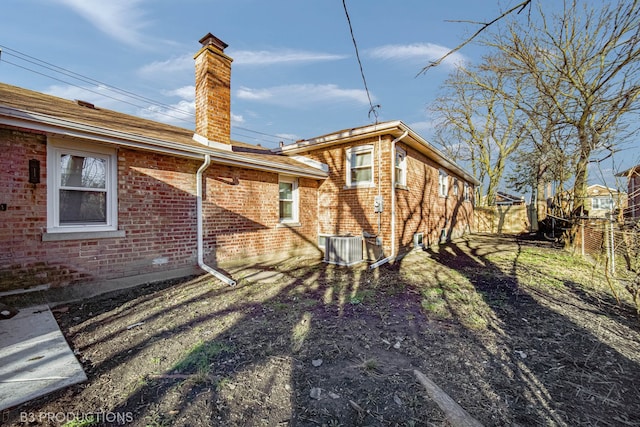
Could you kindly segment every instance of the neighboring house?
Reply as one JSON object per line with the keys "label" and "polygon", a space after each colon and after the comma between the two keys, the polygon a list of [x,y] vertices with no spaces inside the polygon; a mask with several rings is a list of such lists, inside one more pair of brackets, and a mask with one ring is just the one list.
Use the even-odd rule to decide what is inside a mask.
{"label": "neighboring house", "polygon": [[627,195],[626,193],[617,191],[616,189],[597,184],[587,186],[587,193],[588,201],[585,208],[588,212],[590,217],[597,218],[606,218],[616,214],[620,209],[624,209],[627,205],[626,199]]}
{"label": "neighboring house", "polygon": [[620,177],[627,178],[627,186],[628,190],[627,195],[627,206],[624,210],[624,216],[635,220],[640,218],[640,165],[637,165],[620,173],[615,176]]}
{"label": "neighboring house", "polygon": [[473,217],[473,187],[478,182],[401,122],[382,123],[327,135],[271,150],[230,140],[230,93],[231,59],[224,52],[226,44],[208,33],[195,57],[196,81],[196,132],[107,110],[79,101],[70,101],[0,83],[0,166],[0,291],[38,286],[55,286],[149,274],[165,278],[192,274],[202,269],[229,283],[235,283],[217,269],[223,263],[302,253],[320,255],[324,236],[369,233],[379,242],[380,256],[389,261],[418,243],[429,244],[467,232]]}
{"label": "neighboring house", "polygon": [[524,197],[511,195],[504,192],[498,191],[496,194],[495,205],[500,206],[516,206],[525,205],[525,201]]}

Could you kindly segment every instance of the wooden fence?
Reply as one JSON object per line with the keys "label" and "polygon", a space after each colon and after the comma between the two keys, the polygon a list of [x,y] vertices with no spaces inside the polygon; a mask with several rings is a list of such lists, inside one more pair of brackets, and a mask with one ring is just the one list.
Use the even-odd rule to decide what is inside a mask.
{"label": "wooden fence", "polygon": [[475,231],[480,233],[507,234],[516,234],[527,233],[531,231],[531,225],[528,213],[528,206],[524,205],[518,205],[516,206],[504,206],[476,207],[474,212],[475,218]]}

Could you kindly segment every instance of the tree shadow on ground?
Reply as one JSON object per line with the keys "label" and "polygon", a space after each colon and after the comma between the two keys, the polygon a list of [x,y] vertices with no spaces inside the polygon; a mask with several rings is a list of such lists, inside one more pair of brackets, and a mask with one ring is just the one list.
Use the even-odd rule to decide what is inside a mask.
{"label": "tree shadow on ground", "polygon": [[[498,394],[503,410],[515,414],[511,421],[523,425],[589,425],[634,424],[640,422],[638,400],[640,392],[632,379],[640,374],[639,347],[620,340],[617,333],[603,332],[620,329],[637,334],[637,323],[633,326],[628,317],[619,315],[611,306],[588,294],[574,282],[564,280],[562,292],[557,292],[543,280],[522,283],[523,276],[539,278],[539,272],[522,269],[519,260],[529,242],[513,238],[514,245],[501,247],[495,238],[476,236],[426,250],[430,258],[466,277],[487,305],[487,329],[472,332],[470,338],[481,351],[474,356],[484,357],[488,372],[482,375],[487,384],[485,394],[489,402],[492,395]],[[583,321],[588,313],[592,321]],[[632,401],[633,411],[628,405]]]}
{"label": "tree shadow on ground", "polygon": [[[291,425],[448,425],[442,413],[426,396],[411,372],[417,368],[426,374],[485,425],[578,425],[638,423],[640,398],[634,375],[638,372],[638,353],[603,332],[580,323],[580,302],[576,299],[573,313],[559,311],[542,285],[535,292],[521,281],[522,260],[528,250],[521,241],[475,236],[423,252],[414,252],[397,264],[371,272],[365,265],[348,268],[324,264],[306,257],[272,263],[263,262],[234,272],[239,284],[235,289],[203,277],[165,287],[140,289],[114,294],[71,306],[69,312],[57,315],[63,331],[87,371],[90,381],[24,405],[19,411],[43,411],[132,413],[134,426]],[[427,297],[430,290],[445,304],[442,317]],[[611,329],[612,323],[602,323],[602,330]]]}
{"label": "tree shadow on ground", "polygon": [[[134,413],[134,425],[276,425],[280,423],[295,425],[312,425],[317,422],[376,423],[382,419],[397,420],[420,419],[432,410],[428,402],[418,401],[400,406],[393,399],[406,401],[417,392],[417,384],[406,384],[398,369],[398,358],[392,347],[397,337],[405,337],[408,329],[394,322],[384,333],[380,327],[386,315],[393,320],[397,314],[380,312],[375,305],[379,291],[379,271],[368,271],[366,264],[347,269],[302,258],[283,264],[257,263],[246,274],[255,278],[261,272],[278,272],[262,284],[240,279],[237,288],[230,288],[207,279],[195,279],[157,292],[152,290],[113,294],[74,307],[59,320],[71,344],[77,351],[90,378],[89,383],[31,402],[27,408],[89,412],[102,408],[112,413]],[[371,409],[383,404],[396,407],[376,414]],[[395,394],[388,395],[389,380],[397,385]],[[406,361],[400,364],[408,370],[411,364]],[[314,366],[314,360],[323,360],[319,366]],[[376,402],[384,395],[385,402]]]}

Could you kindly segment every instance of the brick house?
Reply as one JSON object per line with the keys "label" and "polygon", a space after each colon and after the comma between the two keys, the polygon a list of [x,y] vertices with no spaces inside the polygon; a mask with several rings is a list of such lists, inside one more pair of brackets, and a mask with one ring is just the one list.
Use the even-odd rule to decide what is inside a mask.
{"label": "brick house", "polygon": [[474,179],[401,122],[388,122],[331,134],[271,150],[230,140],[230,84],[232,59],[223,52],[227,45],[209,33],[201,41],[202,47],[195,56],[196,84],[196,132],[103,109],[82,101],[70,101],[0,83],[0,166],[0,291],[64,285],[144,275],[174,278],[204,270],[229,283],[235,283],[219,269],[227,262],[302,253],[320,256],[323,236],[368,233],[378,239],[381,259],[390,260],[413,246],[415,238],[428,244],[467,232],[472,222]]}
{"label": "brick house", "polygon": [[329,178],[320,182],[318,190],[318,234],[320,247],[328,236],[349,234],[375,237],[381,253],[374,256],[375,260],[389,260],[417,246],[429,245],[459,236],[469,231],[473,220],[473,204],[474,187],[478,181],[446,157],[401,121],[392,121],[342,131],[280,147],[276,152],[294,156],[302,155],[328,166]]}
{"label": "brick house", "polygon": [[619,177],[627,178],[627,186],[628,188],[626,206],[624,210],[624,215],[626,218],[630,218],[634,220],[640,219],[640,164],[615,175]]}

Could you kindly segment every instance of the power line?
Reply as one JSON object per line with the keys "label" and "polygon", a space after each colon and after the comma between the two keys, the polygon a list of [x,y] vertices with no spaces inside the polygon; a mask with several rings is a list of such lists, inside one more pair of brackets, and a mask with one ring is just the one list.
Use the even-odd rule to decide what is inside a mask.
{"label": "power line", "polygon": [[[24,53],[8,47],[0,45],[0,52],[49,71],[89,84],[103,88],[107,91],[114,92],[122,96],[147,103],[181,115],[182,117],[170,114],[166,112],[151,109],[150,106],[145,106],[117,97],[94,90],[85,86],[81,86],[68,81],[40,71],[9,61],[4,58],[0,58],[0,61],[13,66],[71,86],[88,92],[148,111],[176,120],[192,124],[195,118],[195,114],[132,92],[75,72],[39,59]],[[295,142],[295,139],[270,134],[238,126],[233,126],[232,130],[237,129],[276,139],[275,143],[282,140],[286,140]],[[238,134],[256,140],[260,139],[246,135]],[[184,118],[184,116],[191,118],[191,120]]]}
{"label": "power line", "polygon": [[373,105],[363,69],[362,63],[360,58],[357,43],[354,34],[349,14],[347,8],[346,4],[346,0],[342,0],[344,10],[347,20],[352,40],[355,50],[356,56],[364,86],[366,92],[370,107],[369,114],[369,118],[373,114],[375,118],[375,123],[378,123],[378,118],[377,109],[381,107],[379,104]]}
{"label": "power line", "polygon": [[[91,89],[86,87],[80,86],[62,79],[25,67],[7,60],[3,60],[2,62],[34,73],[51,79],[86,91],[92,93],[120,102],[139,108],[146,110],[150,108],[131,102],[100,92]],[[166,116],[174,119],[179,120],[186,122],[192,122],[183,118],[175,116],[159,111],[153,111],[154,113]],[[152,104],[158,106],[162,106],[159,104]]]}
{"label": "power line", "polygon": [[246,128],[238,126],[234,126],[235,129],[242,130],[258,134],[275,138],[279,140],[283,140],[284,139],[295,142],[296,140],[297,139],[285,137],[277,135],[274,135],[258,131],[253,130]]}
{"label": "power line", "polygon": [[[140,101],[148,102],[154,105],[159,106],[178,112],[182,114],[191,115],[190,112],[176,108],[170,105],[161,103],[157,101],[134,93],[111,85],[95,79],[72,71],[39,59],[19,51],[0,45],[1,48],[14,53],[6,53],[9,55],[42,68],[58,73],[86,83],[93,84],[104,87],[109,90]],[[21,67],[30,71],[37,72],[27,68]],[[71,84],[67,82],[63,81],[64,83]],[[9,62],[5,62],[15,65]],[[52,78],[51,76],[45,75]]]}

